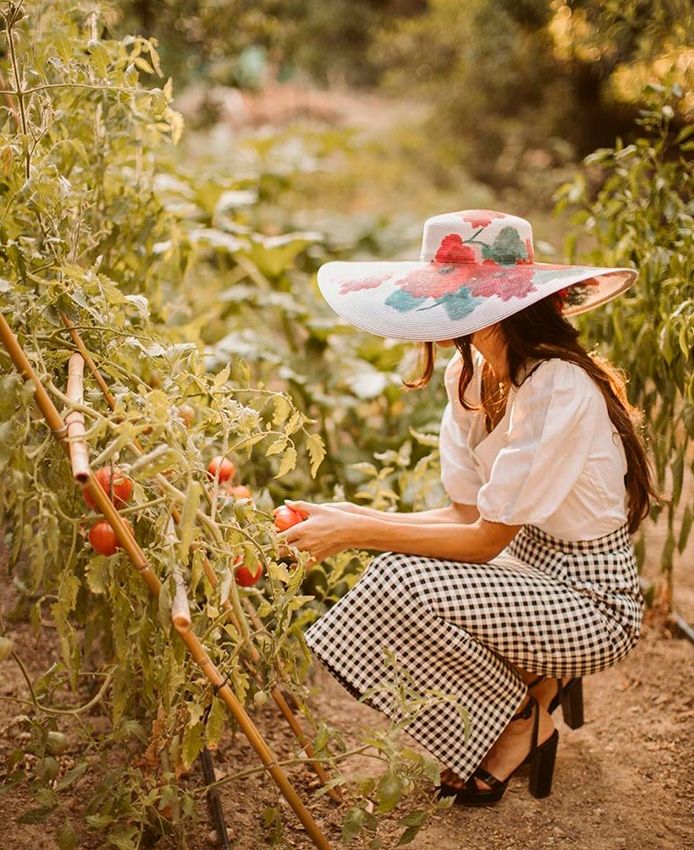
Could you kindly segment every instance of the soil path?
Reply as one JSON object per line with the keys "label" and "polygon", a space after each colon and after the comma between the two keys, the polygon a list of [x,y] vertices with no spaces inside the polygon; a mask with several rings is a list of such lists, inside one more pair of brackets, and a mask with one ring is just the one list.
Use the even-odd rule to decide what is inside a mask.
{"label": "soil path", "polygon": [[[694,713],[694,647],[684,639],[673,639],[652,627],[645,629],[640,644],[620,666],[585,679],[586,723],[580,730],[569,730],[557,715],[560,743],[553,793],[545,800],[535,800],[527,794],[527,776],[514,777],[503,800],[493,808],[476,810],[455,806],[432,819],[409,846],[416,850],[549,850],[554,847],[575,850],[684,850],[694,847],[694,790],[690,773],[694,758],[691,730]],[[274,847],[310,850],[313,846],[282,798],[261,772],[221,786],[222,803],[235,850],[263,850]],[[348,748],[360,744],[360,731],[387,726],[386,717],[355,700],[316,662],[310,680],[310,704],[317,715],[343,731]],[[99,850],[107,845],[105,832],[86,829],[84,807],[92,795],[103,757],[89,747],[76,724],[60,723],[71,745],[60,759],[61,776],[83,757],[95,767],[61,800],[78,831],[76,850]],[[25,785],[0,793],[1,846],[10,850],[59,850],[54,836],[65,815],[59,812],[40,825],[17,822],[35,804]],[[289,775],[335,849],[340,847],[340,828],[350,803],[336,804],[324,796],[313,797],[317,781],[306,768],[292,768]],[[0,764],[21,741],[23,727],[12,723],[13,715],[25,709],[7,698],[26,695],[17,667],[4,663],[0,688]],[[31,675],[38,675],[56,657],[55,632],[44,627],[36,637],[27,623],[15,623],[12,634]],[[254,714],[255,723],[280,759],[292,757],[296,750],[295,741],[271,701]],[[214,756],[220,777],[258,766],[257,758],[243,735],[227,736]],[[401,831],[400,816],[418,805],[417,799],[410,798],[378,827],[382,850],[395,847]],[[204,804],[199,806],[196,825],[185,846],[190,850],[209,850],[214,842]],[[343,763],[343,771],[351,776],[375,775],[383,771],[380,763],[362,756]],[[264,817],[273,809],[283,824],[283,836],[274,841]],[[104,731],[110,725],[97,709],[83,720],[95,731]],[[160,850],[184,847],[172,837],[146,846]],[[185,782],[189,788],[201,788],[202,778],[197,767]],[[424,751],[405,734],[402,742]],[[366,848],[368,844],[355,841],[350,847]]]}
{"label": "soil path", "polygon": [[[616,668],[585,678],[586,723],[579,730],[571,730],[557,718],[560,740],[553,792],[548,799],[535,800],[527,793],[527,776],[514,777],[503,800],[493,808],[476,810],[455,806],[424,828],[409,846],[416,850],[545,850],[559,847],[574,850],[686,850],[694,846],[694,791],[690,773],[694,758],[691,730],[694,713],[694,648],[687,641],[666,639],[653,630],[647,630],[637,648]],[[383,725],[383,715],[353,700],[322,667],[316,673],[314,705],[334,725],[351,729]],[[369,765],[365,763],[357,768],[367,773]]]}

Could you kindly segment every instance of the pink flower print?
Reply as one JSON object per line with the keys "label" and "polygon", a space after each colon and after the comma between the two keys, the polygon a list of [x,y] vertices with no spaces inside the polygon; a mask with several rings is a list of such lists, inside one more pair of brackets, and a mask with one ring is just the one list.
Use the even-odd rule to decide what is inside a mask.
{"label": "pink flower print", "polygon": [[362,279],[342,281],[339,293],[341,295],[345,295],[351,292],[367,289],[377,288],[391,276],[390,272],[379,275],[374,275]]}
{"label": "pink flower print", "polygon": [[466,283],[479,267],[468,264],[449,265],[437,266],[432,262],[429,266],[423,269],[416,269],[410,272],[403,278],[396,283],[399,287],[414,297],[423,298],[439,298],[455,292]]}
{"label": "pink flower print", "polygon": [[[490,297],[495,295],[505,301],[513,297],[522,298],[535,290],[533,282],[534,269],[526,264],[518,264],[514,266],[497,266],[498,271],[494,271],[490,274],[485,274],[484,278],[473,281],[470,285],[471,295],[481,297]],[[487,267],[495,263],[487,262]]]}
{"label": "pink flower print", "polygon": [[472,248],[463,244],[460,235],[456,234],[448,234],[441,242],[439,247],[435,255],[435,261],[441,263],[475,263],[477,259]]}
{"label": "pink flower print", "polygon": [[485,227],[489,225],[493,219],[504,218],[504,215],[488,210],[478,210],[469,215],[463,216],[464,220],[474,228]]}

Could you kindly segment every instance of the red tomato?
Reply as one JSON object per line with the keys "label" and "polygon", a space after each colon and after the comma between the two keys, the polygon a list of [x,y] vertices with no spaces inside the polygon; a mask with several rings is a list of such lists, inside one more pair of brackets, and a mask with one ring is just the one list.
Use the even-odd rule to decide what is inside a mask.
{"label": "red tomato", "polygon": [[307,518],[306,515],[286,505],[275,508],[274,515],[274,520],[275,526],[278,531],[284,531]]}
{"label": "red tomato", "polygon": [[252,499],[253,495],[250,489],[245,485],[238,485],[234,486],[227,486],[226,491],[236,499]]}
{"label": "red tomato", "polygon": [[220,455],[213,458],[208,467],[208,471],[210,478],[214,478],[217,473],[217,469],[219,468],[219,481],[223,482],[234,477],[236,470],[232,461]]}
{"label": "red tomato", "polygon": [[[130,500],[133,490],[133,482],[118,467],[101,467],[95,474],[99,484],[113,502],[116,507],[122,507]],[[86,502],[89,507],[95,508],[96,504],[88,488],[86,486],[83,490],[83,496]]]}
{"label": "red tomato", "polygon": [[238,584],[245,587],[252,586],[258,582],[262,575],[263,569],[262,564],[258,564],[257,572],[254,575],[245,564],[243,564],[243,557],[238,557],[235,562],[235,563],[240,565],[235,567],[235,577]]}
{"label": "red tomato", "polygon": [[[117,549],[121,548],[114,530],[108,521],[102,520],[93,525],[90,530],[89,535],[89,540],[93,548],[98,554],[109,555],[114,554]],[[132,536],[133,532],[132,525],[126,520],[124,522]]]}
{"label": "red tomato", "polygon": [[115,532],[110,524],[105,519],[93,525],[89,532],[89,540],[95,552],[102,555],[111,555],[115,553],[119,545],[116,536]]}

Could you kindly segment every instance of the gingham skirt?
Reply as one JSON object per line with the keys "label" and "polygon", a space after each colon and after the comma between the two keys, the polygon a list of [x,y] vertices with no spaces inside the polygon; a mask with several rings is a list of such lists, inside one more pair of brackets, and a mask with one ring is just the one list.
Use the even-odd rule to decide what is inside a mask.
{"label": "gingham skirt", "polygon": [[638,643],[644,606],[631,539],[626,525],[603,537],[589,541],[570,542],[554,538],[533,525],[525,525],[499,555],[484,565],[388,552],[376,555],[355,586],[304,632],[308,648],[353,696],[360,699],[367,689],[376,688],[361,700],[398,722],[406,716],[394,683],[405,684],[415,699],[438,692],[447,695],[424,706],[406,728],[407,732],[445,765],[467,780],[502,732],[525,697],[526,687],[515,665],[533,673],[558,677],[581,676],[604,670],[618,663]]}

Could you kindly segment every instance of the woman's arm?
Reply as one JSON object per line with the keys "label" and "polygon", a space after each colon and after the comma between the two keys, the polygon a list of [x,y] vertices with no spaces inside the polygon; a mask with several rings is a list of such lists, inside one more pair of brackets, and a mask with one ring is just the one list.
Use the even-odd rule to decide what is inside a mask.
{"label": "woman's arm", "polygon": [[310,551],[317,561],[349,548],[373,549],[379,551],[390,551],[452,560],[485,563],[500,553],[522,526],[490,522],[479,517],[474,523],[453,522],[409,523],[391,520],[385,511],[378,517],[344,511],[337,508],[298,501],[291,504],[309,517],[281,534],[279,538],[303,551]]}
{"label": "woman's arm", "polygon": [[[392,522],[414,524],[446,523],[459,522],[467,524],[475,522],[480,515],[476,506],[458,503],[453,503],[444,507],[424,511],[410,512],[395,512],[379,510],[347,502],[336,502],[334,503],[319,503],[323,506],[335,508],[350,513],[370,517],[376,519],[385,519]],[[291,506],[295,503],[287,499],[287,504]]]}

